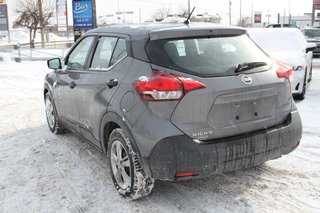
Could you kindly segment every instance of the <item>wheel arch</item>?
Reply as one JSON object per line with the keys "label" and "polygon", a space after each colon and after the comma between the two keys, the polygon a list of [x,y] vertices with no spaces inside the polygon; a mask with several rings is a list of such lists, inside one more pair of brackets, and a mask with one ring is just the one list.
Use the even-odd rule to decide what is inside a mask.
{"label": "wheel arch", "polygon": [[114,112],[108,112],[102,117],[100,127],[100,136],[101,146],[104,153],[106,154],[110,135],[114,129],[119,128],[123,129],[127,134],[127,135],[130,140],[132,147],[136,153],[137,153],[141,156],[138,148],[134,138],[130,130],[129,126],[121,116]]}
{"label": "wheel arch", "polygon": [[51,94],[51,90],[52,92],[50,85],[47,83],[44,84],[43,95],[45,101],[46,95],[48,92],[49,94],[49,96],[50,94],[52,98],[53,98]]}

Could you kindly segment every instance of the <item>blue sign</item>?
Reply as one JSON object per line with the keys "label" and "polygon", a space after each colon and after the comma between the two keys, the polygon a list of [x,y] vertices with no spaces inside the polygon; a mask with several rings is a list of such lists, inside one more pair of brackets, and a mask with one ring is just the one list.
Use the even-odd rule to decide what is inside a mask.
{"label": "blue sign", "polygon": [[92,0],[74,0],[73,3],[73,22],[74,28],[82,29],[86,29],[86,30],[95,28],[94,27],[93,24],[93,15],[92,4]]}
{"label": "blue sign", "polygon": [[8,31],[8,20],[7,5],[5,4],[0,4],[0,31]]}

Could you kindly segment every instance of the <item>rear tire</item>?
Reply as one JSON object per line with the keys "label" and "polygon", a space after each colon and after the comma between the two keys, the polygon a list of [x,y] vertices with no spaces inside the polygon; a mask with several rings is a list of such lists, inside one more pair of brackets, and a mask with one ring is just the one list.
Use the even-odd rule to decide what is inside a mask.
{"label": "rear tire", "polygon": [[57,134],[62,134],[66,132],[66,130],[64,126],[59,122],[56,110],[53,102],[51,96],[47,93],[45,97],[45,105],[46,117],[48,125],[49,128],[52,133]]}
{"label": "rear tire", "polygon": [[132,144],[125,131],[119,128],[113,130],[109,137],[108,150],[108,162],[112,179],[117,190],[119,194],[129,199],[134,200],[147,196],[152,191],[154,184],[154,179],[146,175],[141,165],[141,161],[139,156],[132,148]]}
{"label": "rear tire", "polygon": [[312,74],[313,66],[311,65],[309,76],[308,82],[311,82],[312,80]]}
{"label": "rear tire", "polygon": [[301,93],[296,96],[296,99],[299,100],[303,100],[305,99],[305,95],[307,86],[307,78],[306,80],[307,74],[307,70],[306,70],[303,83],[303,88]]}

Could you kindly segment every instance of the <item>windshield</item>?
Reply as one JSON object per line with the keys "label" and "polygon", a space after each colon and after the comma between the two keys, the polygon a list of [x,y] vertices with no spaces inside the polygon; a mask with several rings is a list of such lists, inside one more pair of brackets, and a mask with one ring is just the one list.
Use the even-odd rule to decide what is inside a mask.
{"label": "windshield", "polygon": [[[235,70],[239,64],[257,62],[265,62],[265,64],[269,64],[270,60],[266,54],[262,51],[249,39],[247,35],[239,35],[241,36],[205,38],[193,38],[171,39],[157,40],[149,42],[146,49],[151,61],[153,64],[165,67],[183,72],[205,77],[231,75],[235,74]],[[253,66],[251,71],[261,71],[261,66]]]}
{"label": "windshield", "polygon": [[320,29],[305,29],[304,31],[304,35],[308,38],[320,38]]}

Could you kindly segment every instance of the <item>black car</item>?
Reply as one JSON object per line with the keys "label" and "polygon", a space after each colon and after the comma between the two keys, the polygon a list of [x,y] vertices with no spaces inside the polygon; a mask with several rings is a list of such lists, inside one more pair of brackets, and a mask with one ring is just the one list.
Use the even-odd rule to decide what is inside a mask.
{"label": "black car", "polygon": [[302,31],[305,36],[307,41],[310,42],[316,43],[317,47],[314,51],[313,49],[313,57],[316,58],[320,58],[320,28],[315,28],[307,27],[309,28],[304,28]]}

